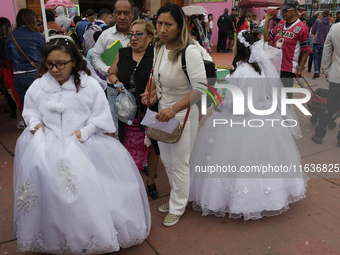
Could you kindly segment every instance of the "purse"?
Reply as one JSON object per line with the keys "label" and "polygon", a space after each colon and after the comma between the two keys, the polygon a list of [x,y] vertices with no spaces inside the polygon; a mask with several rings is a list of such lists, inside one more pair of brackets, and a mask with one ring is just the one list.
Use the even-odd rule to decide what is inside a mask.
{"label": "purse", "polygon": [[[186,114],[184,122],[182,127],[180,123],[178,123],[178,125],[175,129],[171,134],[168,133],[155,128],[147,127],[146,133],[149,138],[156,140],[160,142],[171,144],[178,142],[184,129],[190,110],[190,107],[189,107]],[[149,108],[149,103],[151,90],[151,86],[153,74],[153,68],[150,73],[149,81],[149,87],[147,103],[147,108]]]}
{"label": "purse", "polygon": [[38,70],[38,68],[34,63],[34,62],[30,60],[30,59],[21,48],[18,44],[14,37],[13,33],[11,30],[11,35],[13,39],[13,41],[14,41],[16,45],[23,54],[34,68],[37,70]]}

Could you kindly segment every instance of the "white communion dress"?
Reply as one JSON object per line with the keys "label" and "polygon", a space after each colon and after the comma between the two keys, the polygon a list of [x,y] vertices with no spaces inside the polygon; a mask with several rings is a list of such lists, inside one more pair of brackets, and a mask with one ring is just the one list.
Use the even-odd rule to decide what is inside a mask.
{"label": "white communion dress", "polygon": [[[240,61],[233,75],[225,77],[227,81],[241,90],[245,97],[244,115],[233,115],[233,97],[229,89],[228,90],[220,112],[216,111],[209,117],[195,139],[194,146],[190,161],[191,179],[189,201],[192,201],[194,210],[201,210],[203,215],[213,214],[222,217],[228,213],[230,218],[258,219],[264,216],[271,216],[280,214],[289,208],[289,204],[303,199],[305,195],[308,177],[300,170],[300,156],[293,137],[292,132],[297,138],[301,137],[300,129],[298,125],[294,128],[288,128],[288,123],[282,121],[288,118],[281,115],[280,107],[268,116],[261,116],[253,114],[247,106],[248,88],[251,87],[254,108],[260,110],[270,109],[274,80],[266,77],[267,66],[260,65],[262,72],[261,76],[250,64]],[[262,173],[266,166],[270,170],[270,166],[277,171],[269,176]],[[289,109],[289,119],[297,121],[295,113]],[[277,76],[276,82],[282,86],[277,74],[272,73],[271,78]],[[253,173],[248,173],[251,169],[254,169]],[[266,121],[269,119],[275,119],[275,121]],[[217,118],[220,124],[216,124]],[[257,173],[255,169],[261,169]],[[291,173],[286,172],[290,169]],[[224,167],[224,171],[220,170]]]}
{"label": "white communion dress", "polygon": [[[48,72],[33,83],[26,94],[23,116],[28,126],[18,139],[15,152],[14,179],[15,204],[14,215],[18,251],[22,252],[29,251],[56,254],[99,254],[112,252],[142,243],[149,234],[151,223],[149,205],[144,185],[139,172],[131,156],[120,142],[104,133],[114,133],[115,129],[108,104],[104,92],[96,80],[81,72],[81,86],[77,93],[72,77],[61,86]],[[44,123],[45,132],[40,128],[33,136],[30,131],[39,123]],[[82,134],[81,141],[72,133],[80,129]]]}

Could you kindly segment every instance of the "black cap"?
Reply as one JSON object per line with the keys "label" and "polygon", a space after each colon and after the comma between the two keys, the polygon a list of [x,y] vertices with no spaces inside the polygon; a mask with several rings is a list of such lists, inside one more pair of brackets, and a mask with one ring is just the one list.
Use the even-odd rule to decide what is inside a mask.
{"label": "black cap", "polygon": [[298,9],[300,5],[298,1],[294,0],[285,0],[283,4],[278,8],[282,10],[283,10],[283,11],[291,8],[296,9]]}
{"label": "black cap", "polygon": [[88,9],[87,11],[86,9],[85,17],[89,17],[95,15],[95,13],[92,9]]}
{"label": "black cap", "polygon": [[237,10],[237,9],[238,8],[234,7],[230,10],[234,11]]}

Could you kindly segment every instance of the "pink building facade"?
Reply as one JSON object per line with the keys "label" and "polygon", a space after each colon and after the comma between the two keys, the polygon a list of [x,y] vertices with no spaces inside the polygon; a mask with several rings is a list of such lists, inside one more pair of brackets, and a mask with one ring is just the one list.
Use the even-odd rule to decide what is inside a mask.
{"label": "pink building facade", "polygon": [[[15,15],[15,10],[13,4],[13,0],[5,0],[1,1],[2,5],[1,3],[0,13],[0,17],[5,17],[9,19],[12,24],[15,20],[16,14]],[[14,0],[14,1],[16,5],[16,1]]]}

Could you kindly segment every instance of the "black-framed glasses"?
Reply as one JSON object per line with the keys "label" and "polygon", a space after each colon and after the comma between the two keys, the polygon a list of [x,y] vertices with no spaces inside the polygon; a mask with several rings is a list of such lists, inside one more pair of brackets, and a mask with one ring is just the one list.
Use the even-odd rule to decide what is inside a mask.
{"label": "black-framed glasses", "polygon": [[137,33],[135,34],[131,33],[127,33],[127,37],[130,39],[132,39],[132,38],[134,35],[137,40],[142,38],[143,34],[144,35],[148,33]]}
{"label": "black-framed glasses", "polygon": [[54,65],[58,70],[63,70],[66,66],[68,63],[72,61],[72,59],[64,63],[58,63],[54,64],[50,62],[45,62],[46,67],[49,69],[53,69]]}

